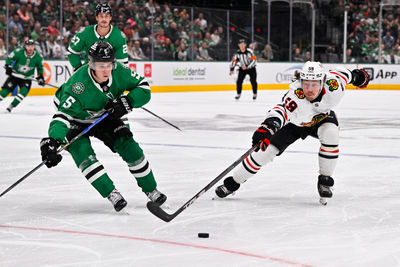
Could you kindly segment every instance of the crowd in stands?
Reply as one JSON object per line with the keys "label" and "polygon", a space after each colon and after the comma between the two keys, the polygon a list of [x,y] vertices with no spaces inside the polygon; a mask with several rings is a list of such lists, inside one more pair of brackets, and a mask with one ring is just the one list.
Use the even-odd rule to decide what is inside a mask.
{"label": "crowd in stands", "polygon": [[[355,3],[349,3],[348,14],[349,12],[348,37],[347,62],[366,62],[364,63],[378,62],[379,50],[379,22],[378,18],[379,12],[378,0],[369,0],[367,1],[355,1]],[[382,23],[382,35],[381,48],[382,50],[381,57],[382,62],[400,64],[400,6],[388,6],[384,11]]]}
{"label": "crowd in stands", "polygon": [[[113,25],[125,33],[128,46],[128,54],[131,60],[147,60],[153,58],[157,60],[195,60],[199,61],[228,60],[227,53],[226,25],[218,25],[202,12],[196,12],[192,23],[189,9],[183,8],[172,8],[168,3],[160,4],[152,0],[141,1],[127,0],[109,0],[113,13]],[[60,0],[10,0],[9,11],[9,22],[6,26],[6,14],[5,0],[0,0],[0,58],[4,58],[8,54],[5,47],[6,27],[9,29],[9,51],[13,50],[27,38],[31,38],[35,40],[36,49],[47,59],[67,59],[67,48],[73,35],[88,25],[96,23],[94,12],[97,3],[92,1],[62,1],[63,5],[62,9],[63,25],[62,32],[60,32]],[[348,8],[348,48],[346,54],[347,62],[378,62],[378,22],[379,4],[378,0],[354,0],[346,4],[344,0],[339,0],[335,5],[333,11],[338,17],[343,16],[344,9]],[[382,26],[382,60],[387,63],[400,63],[400,5],[385,10]],[[270,45],[255,43],[249,45],[260,61],[273,61],[279,60]],[[324,53],[318,55],[316,59],[322,62],[342,62],[343,58],[341,54],[343,48],[339,46],[329,45]],[[292,56],[291,60],[303,62],[311,58],[310,51],[293,44]]]}

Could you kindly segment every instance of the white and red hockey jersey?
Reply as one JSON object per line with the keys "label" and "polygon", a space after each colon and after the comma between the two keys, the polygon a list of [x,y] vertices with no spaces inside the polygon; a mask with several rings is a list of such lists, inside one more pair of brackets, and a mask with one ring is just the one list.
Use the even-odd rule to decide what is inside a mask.
{"label": "white and red hockey jersey", "polygon": [[281,102],[267,112],[267,118],[278,118],[281,123],[278,128],[280,129],[287,124],[291,123],[301,127],[309,127],[314,125],[328,115],[331,109],[339,103],[343,96],[345,91],[345,86],[351,82],[352,78],[351,70],[343,68],[338,68],[325,73],[327,74],[321,92],[314,100],[310,101],[307,100],[304,94],[300,80],[293,81],[289,86],[289,90],[283,97]]}

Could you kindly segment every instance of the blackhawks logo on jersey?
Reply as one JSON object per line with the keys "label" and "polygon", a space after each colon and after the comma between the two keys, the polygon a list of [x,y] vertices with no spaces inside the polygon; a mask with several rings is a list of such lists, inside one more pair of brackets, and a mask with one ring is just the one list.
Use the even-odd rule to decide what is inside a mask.
{"label": "blackhawks logo on jersey", "polygon": [[339,85],[337,81],[338,80],[332,79],[329,80],[325,83],[329,86],[329,90],[332,91],[337,90],[339,87]]}
{"label": "blackhawks logo on jersey", "polygon": [[84,92],[85,86],[84,87],[83,83],[79,82],[72,85],[72,91],[77,94],[82,94]]}
{"label": "blackhawks logo on jersey", "polygon": [[300,99],[304,99],[305,97],[305,95],[302,88],[297,88],[299,89],[296,89],[294,93],[295,93],[296,96]]}

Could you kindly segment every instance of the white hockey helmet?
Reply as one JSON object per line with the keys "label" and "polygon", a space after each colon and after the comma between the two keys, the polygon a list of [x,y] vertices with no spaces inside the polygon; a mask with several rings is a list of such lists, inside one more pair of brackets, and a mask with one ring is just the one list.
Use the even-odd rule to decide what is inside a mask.
{"label": "white hockey helmet", "polygon": [[300,79],[303,80],[319,80],[323,83],[325,79],[326,75],[322,65],[320,62],[308,61],[303,65],[303,66],[300,72]]}

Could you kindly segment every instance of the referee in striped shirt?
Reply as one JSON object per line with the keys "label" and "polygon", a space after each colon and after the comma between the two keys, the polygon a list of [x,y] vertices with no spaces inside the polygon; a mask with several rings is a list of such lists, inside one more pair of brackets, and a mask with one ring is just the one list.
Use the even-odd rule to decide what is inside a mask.
{"label": "referee in striped shirt", "polygon": [[236,83],[237,89],[237,94],[234,99],[238,100],[241,96],[243,80],[247,74],[250,76],[250,81],[252,85],[253,95],[253,100],[257,99],[257,83],[256,79],[257,75],[256,68],[257,58],[252,50],[247,48],[247,44],[245,39],[239,39],[239,48],[233,57],[230,66],[230,74],[231,76],[236,65],[240,66],[239,67],[239,71],[238,76]]}

